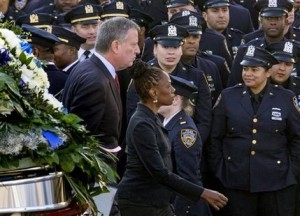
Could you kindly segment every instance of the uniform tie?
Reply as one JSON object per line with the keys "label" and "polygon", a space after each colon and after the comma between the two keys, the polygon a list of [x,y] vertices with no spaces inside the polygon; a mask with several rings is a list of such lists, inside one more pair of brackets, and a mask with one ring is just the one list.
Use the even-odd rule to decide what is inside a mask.
{"label": "uniform tie", "polygon": [[85,57],[85,59],[88,59],[91,52],[89,50],[85,50],[83,54]]}

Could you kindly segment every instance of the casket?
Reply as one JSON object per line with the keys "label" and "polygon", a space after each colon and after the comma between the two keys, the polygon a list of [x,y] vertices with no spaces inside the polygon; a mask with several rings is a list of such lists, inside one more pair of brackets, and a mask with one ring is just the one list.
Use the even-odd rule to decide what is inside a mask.
{"label": "casket", "polygon": [[71,194],[69,193],[65,183],[63,172],[49,172],[43,167],[33,167],[29,168],[2,172],[0,170],[0,213],[26,212],[45,211],[64,208],[70,204],[71,200]]}

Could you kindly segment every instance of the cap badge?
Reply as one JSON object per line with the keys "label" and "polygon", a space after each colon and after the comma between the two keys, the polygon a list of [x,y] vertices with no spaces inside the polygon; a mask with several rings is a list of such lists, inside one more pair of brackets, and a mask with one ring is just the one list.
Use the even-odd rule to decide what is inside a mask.
{"label": "cap badge", "polygon": [[186,10],[185,10],[183,11],[182,12],[182,16],[186,16],[190,15],[190,11]]}
{"label": "cap badge", "polygon": [[116,1],[116,9],[120,10],[124,10],[124,6],[123,2],[118,1],[117,3]]}
{"label": "cap badge", "polygon": [[293,44],[290,42],[286,42],[283,50],[284,52],[291,53],[292,55],[293,51]]}
{"label": "cap badge", "polygon": [[177,30],[176,26],[172,25],[171,24],[168,28],[168,36],[177,36]]}
{"label": "cap badge", "polygon": [[86,14],[91,13],[93,13],[93,9],[92,5],[86,5],[85,8],[85,12]]}
{"label": "cap badge", "polygon": [[269,0],[268,8],[269,7],[277,7],[277,0]]}
{"label": "cap badge", "polygon": [[253,58],[255,50],[255,46],[251,45],[250,45],[247,50],[246,56],[252,56]]}
{"label": "cap badge", "polygon": [[38,23],[39,22],[39,18],[37,14],[31,14],[29,18],[30,19],[30,23]]}
{"label": "cap badge", "polygon": [[193,16],[190,16],[189,19],[189,26],[196,26],[197,27],[198,26],[197,17]]}

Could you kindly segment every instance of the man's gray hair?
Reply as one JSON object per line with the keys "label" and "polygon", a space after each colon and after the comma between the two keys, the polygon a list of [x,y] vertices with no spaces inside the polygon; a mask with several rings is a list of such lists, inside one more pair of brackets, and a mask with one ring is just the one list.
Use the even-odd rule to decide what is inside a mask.
{"label": "man's gray hair", "polygon": [[97,38],[95,46],[96,51],[100,53],[106,53],[109,49],[111,45],[114,40],[124,41],[126,38],[129,29],[135,29],[138,31],[140,30],[139,26],[135,23],[132,21],[126,18],[120,17],[115,17],[104,21],[100,26],[99,30],[98,31]]}

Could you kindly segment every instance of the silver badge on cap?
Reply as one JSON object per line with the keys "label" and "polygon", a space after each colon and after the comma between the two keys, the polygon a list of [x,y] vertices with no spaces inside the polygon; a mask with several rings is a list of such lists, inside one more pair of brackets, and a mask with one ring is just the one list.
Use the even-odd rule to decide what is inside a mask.
{"label": "silver badge on cap", "polygon": [[246,56],[254,56],[255,50],[255,46],[251,45],[250,45],[247,50]]}
{"label": "silver badge on cap", "polygon": [[277,7],[277,0],[269,0],[268,8],[269,7]]}
{"label": "silver badge on cap", "polygon": [[168,36],[177,36],[177,30],[176,26],[172,25],[171,24],[168,28]]}
{"label": "silver badge on cap", "polygon": [[196,26],[197,27],[198,26],[197,17],[193,16],[190,16],[189,19],[189,26]]}
{"label": "silver badge on cap", "polygon": [[287,53],[291,53],[292,55],[293,51],[293,44],[290,42],[286,42],[284,46],[284,47],[283,51]]}

